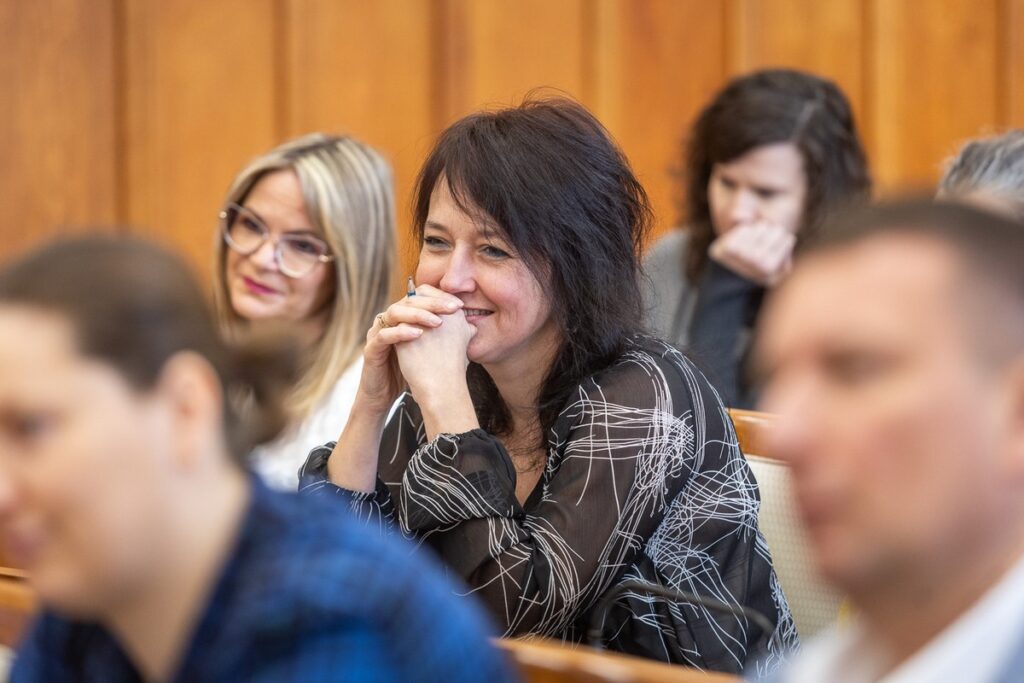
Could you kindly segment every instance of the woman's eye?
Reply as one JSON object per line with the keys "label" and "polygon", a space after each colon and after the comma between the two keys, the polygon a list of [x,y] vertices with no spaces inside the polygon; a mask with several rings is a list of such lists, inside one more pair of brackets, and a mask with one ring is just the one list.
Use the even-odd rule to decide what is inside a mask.
{"label": "woman's eye", "polygon": [[306,240],[296,239],[298,240],[289,240],[289,245],[298,252],[307,255],[319,256],[324,250],[316,243]]}
{"label": "woman's eye", "polygon": [[496,259],[505,259],[511,256],[509,253],[499,248],[492,245],[486,245],[482,248],[482,252],[489,258]]}
{"label": "woman's eye", "polygon": [[426,236],[423,241],[424,247],[434,250],[442,249],[446,247],[446,242],[441,238],[430,236]]}
{"label": "woman's eye", "polygon": [[248,231],[257,234],[263,234],[263,229],[261,224],[259,224],[254,218],[243,216],[239,220],[239,224]]}
{"label": "woman's eye", "polygon": [[758,197],[765,200],[769,200],[779,195],[781,193],[777,190],[771,189],[757,189],[756,193]]}

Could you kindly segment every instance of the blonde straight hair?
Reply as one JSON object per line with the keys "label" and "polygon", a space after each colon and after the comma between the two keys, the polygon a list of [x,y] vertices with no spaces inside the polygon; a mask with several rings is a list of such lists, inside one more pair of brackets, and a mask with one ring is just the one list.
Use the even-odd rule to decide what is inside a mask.
{"label": "blonde straight hair", "polygon": [[[396,251],[395,207],[393,175],[390,165],[376,150],[348,136],[330,136],[315,132],[285,143],[255,159],[239,173],[228,192],[225,202],[242,204],[254,185],[266,174],[281,170],[293,170],[298,177],[309,218],[323,236],[335,258],[333,262],[335,287],[329,318],[324,333],[307,357],[304,372],[295,387],[289,407],[295,420],[301,420],[330,392],[343,373],[362,353],[366,333],[375,315],[387,306]],[[246,322],[232,310],[226,280],[226,247],[218,232],[215,250],[214,295],[218,318],[229,335],[245,326]]]}

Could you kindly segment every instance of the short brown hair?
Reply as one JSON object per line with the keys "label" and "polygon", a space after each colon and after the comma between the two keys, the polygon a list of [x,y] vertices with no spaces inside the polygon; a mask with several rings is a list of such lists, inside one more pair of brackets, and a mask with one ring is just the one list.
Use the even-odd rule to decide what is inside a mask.
{"label": "short brown hair", "polygon": [[805,246],[806,256],[857,244],[870,238],[888,235],[909,235],[937,241],[950,248],[963,269],[960,306],[971,315],[982,314],[980,334],[991,356],[1024,354],[1024,224],[1010,217],[952,201],[925,199],[906,199],[901,201],[887,202],[846,212],[827,222]]}
{"label": "short brown hair", "polygon": [[[222,340],[203,295],[186,266],[177,257],[147,242],[125,237],[86,237],[59,241],[30,253],[0,270],[0,303],[33,307],[62,316],[71,323],[80,352],[112,366],[138,391],[154,387],[166,362],[179,351],[190,350],[204,357],[217,373],[224,388],[225,433],[233,454],[240,463],[254,445],[274,438],[286,422],[280,399],[293,380],[296,359],[287,346],[251,343],[228,347]],[[243,394],[252,398],[245,410],[238,410],[233,399]]]}

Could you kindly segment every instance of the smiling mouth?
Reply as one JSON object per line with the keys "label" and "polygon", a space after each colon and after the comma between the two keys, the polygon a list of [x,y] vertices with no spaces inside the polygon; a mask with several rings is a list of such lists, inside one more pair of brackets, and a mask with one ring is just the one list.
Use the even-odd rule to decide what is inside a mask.
{"label": "smiling mouth", "polygon": [[473,317],[477,318],[482,317],[489,315],[494,312],[489,310],[484,309],[464,308],[463,311],[467,319]]}

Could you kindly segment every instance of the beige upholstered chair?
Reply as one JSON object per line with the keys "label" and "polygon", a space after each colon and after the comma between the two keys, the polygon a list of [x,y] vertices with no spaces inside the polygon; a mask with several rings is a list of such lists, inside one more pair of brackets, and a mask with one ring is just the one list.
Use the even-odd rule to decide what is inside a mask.
{"label": "beige upholstered chair", "polygon": [[741,447],[758,482],[761,497],[760,526],[770,548],[775,568],[793,614],[799,634],[805,640],[834,622],[839,612],[841,597],[822,581],[815,568],[807,536],[793,502],[788,468],[785,463],[766,455],[765,432],[771,428],[772,415],[750,411],[730,410]]}

